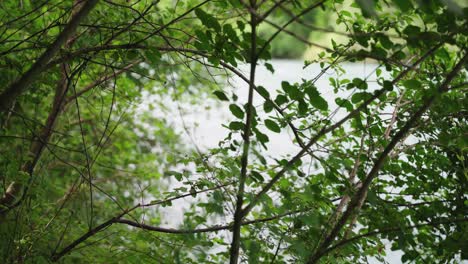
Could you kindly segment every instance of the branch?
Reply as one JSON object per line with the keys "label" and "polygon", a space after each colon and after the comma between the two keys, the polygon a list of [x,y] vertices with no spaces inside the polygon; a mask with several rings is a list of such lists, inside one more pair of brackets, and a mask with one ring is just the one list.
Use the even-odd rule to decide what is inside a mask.
{"label": "branch", "polygon": [[[243,134],[244,141],[241,162],[241,172],[239,180],[239,185],[237,193],[236,207],[234,215],[233,234],[230,251],[230,264],[237,264],[239,255],[240,243],[240,231],[244,214],[243,215],[242,210],[244,199],[244,191],[247,174],[248,158],[250,143],[251,127],[253,116],[252,117],[253,109],[253,96],[255,87],[255,79],[257,60],[258,58],[256,53],[257,41],[257,24],[256,17],[251,13],[250,26],[251,26],[250,61],[250,68],[249,89],[246,113],[246,123]],[[251,8],[256,10],[255,1],[251,1]]]}
{"label": "branch", "polygon": [[[209,227],[205,228],[193,229],[178,229],[158,227],[148,225],[125,219],[120,218],[142,205],[137,205],[132,208],[127,210],[96,227],[89,231],[62,250],[58,253],[54,253],[51,257],[52,261],[56,261],[67,254],[72,250],[78,245],[87,240],[87,239],[105,229],[115,223],[124,224],[149,231],[171,234],[191,234],[213,232],[224,230],[228,230],[232,228],[234,224],[222,225],[216,225]],[[306,209],[304,210],[297,210],[288,212],[274,216],[251,220],[242,222],[241,225],[248,225],[267,222],[276,220],[292,215],[308,211],[311,209]]]}
{"label": "branch", "polygon": [[139,205],[136,205],[136,206],[130,209],[124,211],[118,215],[113,218],[112,218],[98,226],[90,230],[82,236],[66,247],[58,253],[53,253],[51,259],[54,262],[58,260],[62,257],[67,254],[74,248],[79,244],[83,242],[92,236],[103,230],[114,223],[115,223],[115,221],[134,209],[139,207]]}
{"label": "branch", "polygon": [[293,17],[282,26],[281,27],[271,22],[270,22],[263,17],[254,12],[255,10],[249,10],[253,15],[257,16],[261,19],[262,19],[269,24],[277,28],[278,29],[265,43],[261,48],[257,55],[258,58],[267,47],[276,37],[279,33],[283,32],[283,31],[291,35],[292,33],[292,36],[306,42],[310,45],[319,46],[319,47],[327,49],[327,48],[321,46],[310,42],[306,40],[304,40],[292,32],[288,31],[286,31],[286,27],[290,25],[290,24],[294,22],[302,16],[314,9],[322,5],[326,0],[322,0],[308,7],[303,10],[297,15]]}
{"label": "branch", "polygon": [[143,60],[137,60],[131,63],[130,63],[124,67],[119,70],[105,76],[104,76],[97,80],[89,84],[81,90],[77,92],[73,95],[65,99],[64,105],[66,105],[73,101],[80,96],[99,85],[111,79],[116,77],[121,74],[127,71],[134,66],[141,62]]}
{"label": "branch", "polygon": [[[205,228],[193,229],[179,229],[167,228],[152,226],[148,225],[125,219],[116,219],[113,223],[119,223],[128,225],[150,231],[161,232],[159,233],[180,234],[189,234],[204,233],[213,232],[232,229],[234,224],[233,223],[225,225],[216,225],[209,227]],[[241,222],[241,226],[262,223],[280,219],[287,216],[304,212],[311,209],[307,209],[305,210],[296,210],[273,216],[251,220]]]}
{"label": "branch", "polygon": [[90,237],[98,233],[114,223],[118,223],[117,219],[118,220],[125,215],[133,211],[138,208],[142,208],[166,203],[171,201],[189,196],[196,194],[202,193],[221,188],[225,187],[234,183],[229,183],[220,185],[210,188],[198,191],[194,193],[188,193],[177,196],[163,200],[151,202],[147,204],[138,204],[134,206],[129,209],[124,210],[112,218],[93,228],[67,246],[58,253],[53,253],[51,257],[52,261],[56,261],[73,250],[76,246],[85,241]]}
{"label": "branch", "polygon": [[231,185],[235,183],[236,182],[232,182],[228,183],[219,185],[209,188],[202,190],[197,191],[195,192],[191,192],[180,195],[170,198],[163,200],[153,201],[147,204],[143,204],[138,207],[148,207],[156,205],[164,204],[179,199],[203,193],[214,190],[220,189]]}
{"label": "branch", "polygon": [[136,43],[130,43],[128,44],[119,44],[113,45],[111,44],[94,47],[83,48],[67,54],[48,63],[47,67],[51,67],[57,64],[62,63],[65,61],[68,61],[86,54],[88,53],[105,51],[114,50],[124,50],[143,49],[141,50],[150,49],[155,49],[159,51],[176,52],[188,52],[200,55],[204,54],[201,51],[183,48],[163,47],[150,46],[142,44]]}

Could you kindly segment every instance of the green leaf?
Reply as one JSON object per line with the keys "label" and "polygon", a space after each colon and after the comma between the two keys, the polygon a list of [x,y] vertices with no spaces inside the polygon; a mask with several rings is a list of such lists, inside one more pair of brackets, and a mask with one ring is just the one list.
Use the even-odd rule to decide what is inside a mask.
{"label": "green leaf", "polygon": [[238,106],[235,104],[231,104],[230,103],[229,108],[232,114],[236,117],[240,119],[243,119],[244,117],[244,113],[242,109]]}
{"label": "green leaf", "polygon": [[278,124],[274,121],[270,119],[266,119],[264,122],[266,127],[270,130],[277,133],[280,133],[281,130]]}
{"label": "green leaf", "polygon": [[356,1],[361,9],[364,16],[367,17],[372,17],[376,16],[375,9],[375,5],[374,0],[356,0]]}
{"label": "green leaf", "polygon": [[[237,20],[236,23],[239,30],[244,31],[245,27],[245,25],[243,21]],[[234,1],[237,2],[239,3],[239,1]]]}
{"label": "green leaf", "polygon": [[418,27],[413,25],[409,25],[403,30],[403,34],[404,33],[410,37],[414,38],[418,36],[421,31],[422,30]]}
{"label": "green leaf", "polygon": [[388,91],[392,91],[393,90],[393,86],[392,82],[385,80],[383,83],[383,88]]}
{"label": "green leaf", "polygon": [[274,74],[274,69],[272,65],[273,64],[267,63],[264,64],[267,69],[268,70],[272,73]]}
{"label": "green leaf", "polygon": [[272,111],[274,107],[273,102],[269,101],[265,101],[264,105],[263,103],[263,108],[266,113],[268,113]]}
{"label": "green leaf", "polygon": [[357,93],[354,93],[352,97],[351,98],[351,102],[355,104],[368,99],[373,96],[369,93],[365,92],[361,92]]}
{"label": "green leaf", "polygon": [[275,102],[277,105],[281,105],[287,102],[288,101],[287,97],[286,97],[283,95],[277,95],[276,100],[275,98]]}
{"label": "green leaf", "polygon": [[404,86],[409,89],[416,89],[421,88],[422,85],[421,84],[418,80],[410,79],[412,80],[407,80],[403,81],[403,86]]}
{"label": "green leaf", "polygon": [[194,186],[191,186],[190,193],[192,196],[193,197],[195,198],[197,196],[197,192]]}
{"label": "green leaf", "polygon": [[240,41],[235,31],[231,25],[229,24],[225,24],[223,27],[223,31],[229,38],[232,42],[238,42]]}
{"label": "green leaf", "polygon": [[315,96],[311,96],[309,99],[311,105],[320,110],[326,111],[327,109],[328,111],[328,104],[326,100],[324,99],[317,93]]}
{"label": "green leaf", "polygon": [[405,12],[413,8],[413,6],[410,0],[393,0],[393,1],[400,9],[401,10]]}
{"label": "green leaf", "polygon": [[207,26],[208,28],[212,28],[216,31],[218,32],[221,31],[221,27],[217,19],[211,15],[203,11],[202,9],[198,8],[194,10],[196,15],[199,18],[203,25]]}
{"label": "green leaf", "polygon": [[363,90],[367,89],[368,87],[367,83],[366,81],[359,78],[354,78],[352,81],[353,85],[357,88]]}
{"label": "green leaf", "polygon": [[378,201],[378,197],[376,193],[374,191],[370,190],[368,192],[367,198],[368,202],[372,204],[376,204]]}
{"label": "green leaf", "polygon": [[267,143],[268,141],[269,143],[269,139],[268,136],[264,134],[257,130],[256,129],[255,133],[258,140],[263,144]]}
{"label": "green leaf", "polygon": [[335,101],[338,106],[346,108],[349,112],[353,110],[353,106],[349,101],[349,100],[344,99],[340,98],[336,98]]}
{"label": "green leaf", "polygon": [[196,30],[195,33],[195,34],[200,42],[204,45],[210,45],[208,44],[212,41],[211,40],[208,36],[208,35],[204,33],[204,32],[200,30]]}
{"label": "green leaf", "polygon": [[305,88],[305,92],[308,94],[311,105],[320,110],[326,111],[327,109],[328,111],[328,105],[327,101],[320,96],[320,94],[315,86],[311,85],[309,85]]}
{"label": "green leaf", "polygon": [[298,111],[300,115],[302,115],[306,114],[308,109],[307,104],[303,101],[305,100],[299,100],[298,107]]}
{"label": "green leaf", "polygon": [[243,123],[238,121],[234,121],[230,123],[229,126],[230,129],[235,131],[239,130],[243,130],[244,128],[245,127]]}
{"label": "green leaf", "polygon": [[263,176],[258,172],[253,170],[252,172],[251,170],[251,175],[254,180],[258,182],[264,182],[265,180]]}
{"label": "green leaf", "polygon": [[291,99],[295,100],[299,100],[303,98],[304,96],[302,93],[296,86],[292,85],[285,81],[281,82],[282,88]]}
{"label": "green leaf", "polygon": [[310,98],[310,103],[315,107],[320,110],[326,111],[327,109],[328,111],[328,105],[327,101],[320,96],[315,96]]}
{"label": "green leaf", "polygon": [[391,41],[389,37],[383,34],[379,34],[378,37],[379,41],[383,48],[388,49],[390,49],[394,47],[394,43]]}
{"label": "green leaf", "polygon": [[147,57],[148,61],[155,64],[156,63],[161,59],[161,53],[156,49],[150,49],[145,52],[145,56]]}
{"label": "green leaf", "polygon": [[257,86],[256,89],[259,94],[263,97],[265,98],[269,98],[270,96],[269,92],[262,86]]}
{"label": "green leaf", "polygon": [[225,93],[219,90],[215,91],[213,93],[219,100],[224,101],[229,101],[228,97],[225,94]]}
{"label": "green leaf", "polygon": [[167,171],[165,174],[165,175],[169,176],[173,176],[178,180],[176,181],[181,181],[183,176],[183,174],[179,172],[173,171]]}

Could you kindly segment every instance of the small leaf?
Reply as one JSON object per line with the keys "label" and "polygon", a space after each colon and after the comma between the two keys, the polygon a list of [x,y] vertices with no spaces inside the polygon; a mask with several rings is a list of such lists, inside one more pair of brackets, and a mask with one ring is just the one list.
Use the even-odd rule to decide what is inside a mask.
{"label": "small leaf", "polygon": [[351,98],[351,102],[355,104],[368,99],[373,96],[369,93],[365,92],[361,92],[357,93],[354,93],[352,97]]}
{"label": "small leaf", "polygon": [[204,25],[209,28],[213,28],[215,31],[219,32],[221,31],[221,27],[217,19],[211,15],[203,11],[202,9],[198,8],[196,10],[195,8],[195,13],[202,23]]}
{"label": "small leaf", "polygon": [[156,49],[149,49],[145,54],[149,62],[153,63],[157,63],[160,59],[161,57],[161,53]]}
{"label": "small leaf", "polygon": [[272,111],[274,106],[272,102],[270,101],[265,101],[264,105],[263,103],[263,108],[266,113],[268,113]]}
{"label": "small leaf", "polygon": [[290,98],[294,100],[299,100],[303,98],[304,97],[302,93],[296,86],[292,85],[285,81],[283,81],[281,85],[282,85],[283,90],[287,93]]}
{"label": "small leaf", "polygon": [[242,122],[234,121],[230,123],[229,126],[230,129],[235,131],[238,130],[243,130],[244,128],[244,124]]}
{"label": "small leaf", "polygon": [[[245,25],[243,21],[237,20],[239,21],[236,21],[237,26],[239,30],[244,31],[245,27]],[[237,2],[239,1],[234,1]]]}
{"label": "small leaf", "polygon": [[359,78],[354,78],[352,81],[352,82],[356,88],[364,90],[368,88],[368,87],[367,83],[363,80]]}
{"label": "small leaf", "polygon": [[195,33],[199,41],[204,45],[208,45],[211,41],[211,39],[209,39],[208,35],[203,32],[204,31],[199,30],[195,30]]}
{"label": "small leaf", "polygon": [[173,176],[179,181],[183,180],[182,179],[183,174],[175,171],[167,171],[166,174],[168,176]]}
{"label": "small leaf", "polygon": [[321,95],[317,95],[315,96],[310,98],[310,103],[316,108],[324,111],[328,110],[328,105],[327,101],[320,96]]}
{"label": "small leaf", "polygon": [[413,79],[411,80],[406,80],[403,82],[403,86],[404,86],[409,89],[416,89],[421,88],[422,85],[421,84],[419,81]]}
{"label": "small leaf", "polygon": [[286,96],[282,95],[277,95],[276,99],[274,100],[277,105],[281,105],[287,102],[288,101]]}
{"label": "small leaf", "polygon": [[383,34],[379,35],[378,36],[379,41],[383,48],[384,47],[386,49],[390,49],[394,47],[394,45],[392,41],[391,41],[389,37]]}
{"label": "small leaf", "polygon": [[356,0],[356,1],[361,9],[364,16],[367,17],[372,17],[376,16],[374,0]]}
{"label": "small leaf", "polygon": [[224,94],[225,93],[219,90],[216,91],[214,91],[213,94],[220,100],[225,101],[229,101],[228,97]]}
{"label": "small leaf", "polygon": [[302,115],[306,114],[308,109],[307,104],[303,101],[305,100],[299,100],[298,107],[298,111],[300,115]]}
{"label": "small leaf", "polygon": [[270,96],[269,92],[262,86],[257,86],[256,89],[259,94],[263,97],[265,98],[269,98]]}
{"label": "small leaf", "polygon": [[379,67],[377,70],[376,68],[376,76],[379,77],[381,76],[382,71]]}
{"label": "small leaf", "polygon": [[335,101],[338,106],[343,107],[347,109],[347,111],[351,111],[353,110],[353,106],[352,105],[348,100],[340,98],[336,98]]}
{"label": "small leaf", "polygon": [[405,12],[413,8],[413,6],[411,2],[412,1],[406,0],[393,0],[393,1],[400,9],[401,10]]}
{"label": "small leaf", "polygon": [[328,110],[328,104],[326,100],[321,97],[319,92],[318,92],[316,87],[312,85],[310,85],[305,88],[305,92],[308,94],[311,105],[320,110]]}
{"label": "small leaf", "polygon": [[244,117],[244,113],[242,109],[238,106],[235,104],[231,104],[229,107],[230,110],[232,114],[236,117],[240,119],[243,119]]}
{"label": "small leaf", "polygon": [[264,122],[266,127],[270,130],[277,133],[280,133],[281,130],[278,124],[274,121],[270,119],[266,119]]}
{"label": "small leaf", "polygon": [[225,24],[223,27],[223,32],[228,36],[230,40],[234,42],[238,42],[240,41],[235,31],[231,25],[229,24]]}
{"label": "small leaf", "polygon": [[266,63],[264,64],[267,69],[268,70],[272,73],[274,74],[274,70],[273,66],[269,63]]}
{"label": "small leaf", "polygon": [[268,136],[264,134],[257,130],[255,133],[258,140],[263,144],[269,142],[269,140]]}
{"label": "small leaf", "polygon": [[192,197],[196,197],[197,196],[197,192],[194,186],[192,186],[190,190],[190,195],[191,193]]}
{"label": "small leaf", "polygon": [[386,80],[386,81],[383,82],[383,88],[388,91],[392,91],[393,90],[393,86],[392,82]]}
{"label": "small leaf", "polygon": [[252,178],[257,182],[264,182],[264,178],[260,173],[256,171],[252,171],[251,174]]}
{"label": "small leaf", "polygon": [[416,37],[420,34],[421,30],[419,27],[413,25],[409,25],[403,30],[403,34],[404,33],[410,37]]}

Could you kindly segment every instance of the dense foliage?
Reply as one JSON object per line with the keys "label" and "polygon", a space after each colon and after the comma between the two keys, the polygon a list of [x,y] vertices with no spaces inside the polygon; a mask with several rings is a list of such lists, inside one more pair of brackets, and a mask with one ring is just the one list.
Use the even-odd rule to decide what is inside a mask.
{"label": "dense foliage", "polygon": [[[8,0],[0,2],[0,238],[1,263],[182,263],[366,263],[370,256],[383,263],[389,250],[401,250],[403,263],[456,263],[468,258],[467,147],[467,67],[468,9],[463,1],[355,0],[197,1],[49,0]],[[219,101],[233,116],[224,126],[229,131],[215,149],[201,149],[187,143],[172,125],[177,116],[169,105],[176,103],[196,106],[206,100]],[[294,84],[283,80],[280,87],[261,87],[255,80],[258,66],[275,72],[272,55],[299,56],[307,46],[320,51],[314,59],[305,61],[304,67],[319,65],[322,72]],[[280,144],[297,146],[298,152],[288,156],[269,152],[274,133],[291,133],[294,139]],[[350,76],[342,65],[366,61],[375,68],[368,77]],[[324,88],[316,86],[318,80],[328,77],[333,72],[327,93],[334,93],[335,102],[323,99]],[[234,76],[245,83],[247,98],[225,81]],[[183,219],[167,218],[168,210],[183,211]],[[326,34],[336,37],[329,43],[315,40]]]}

